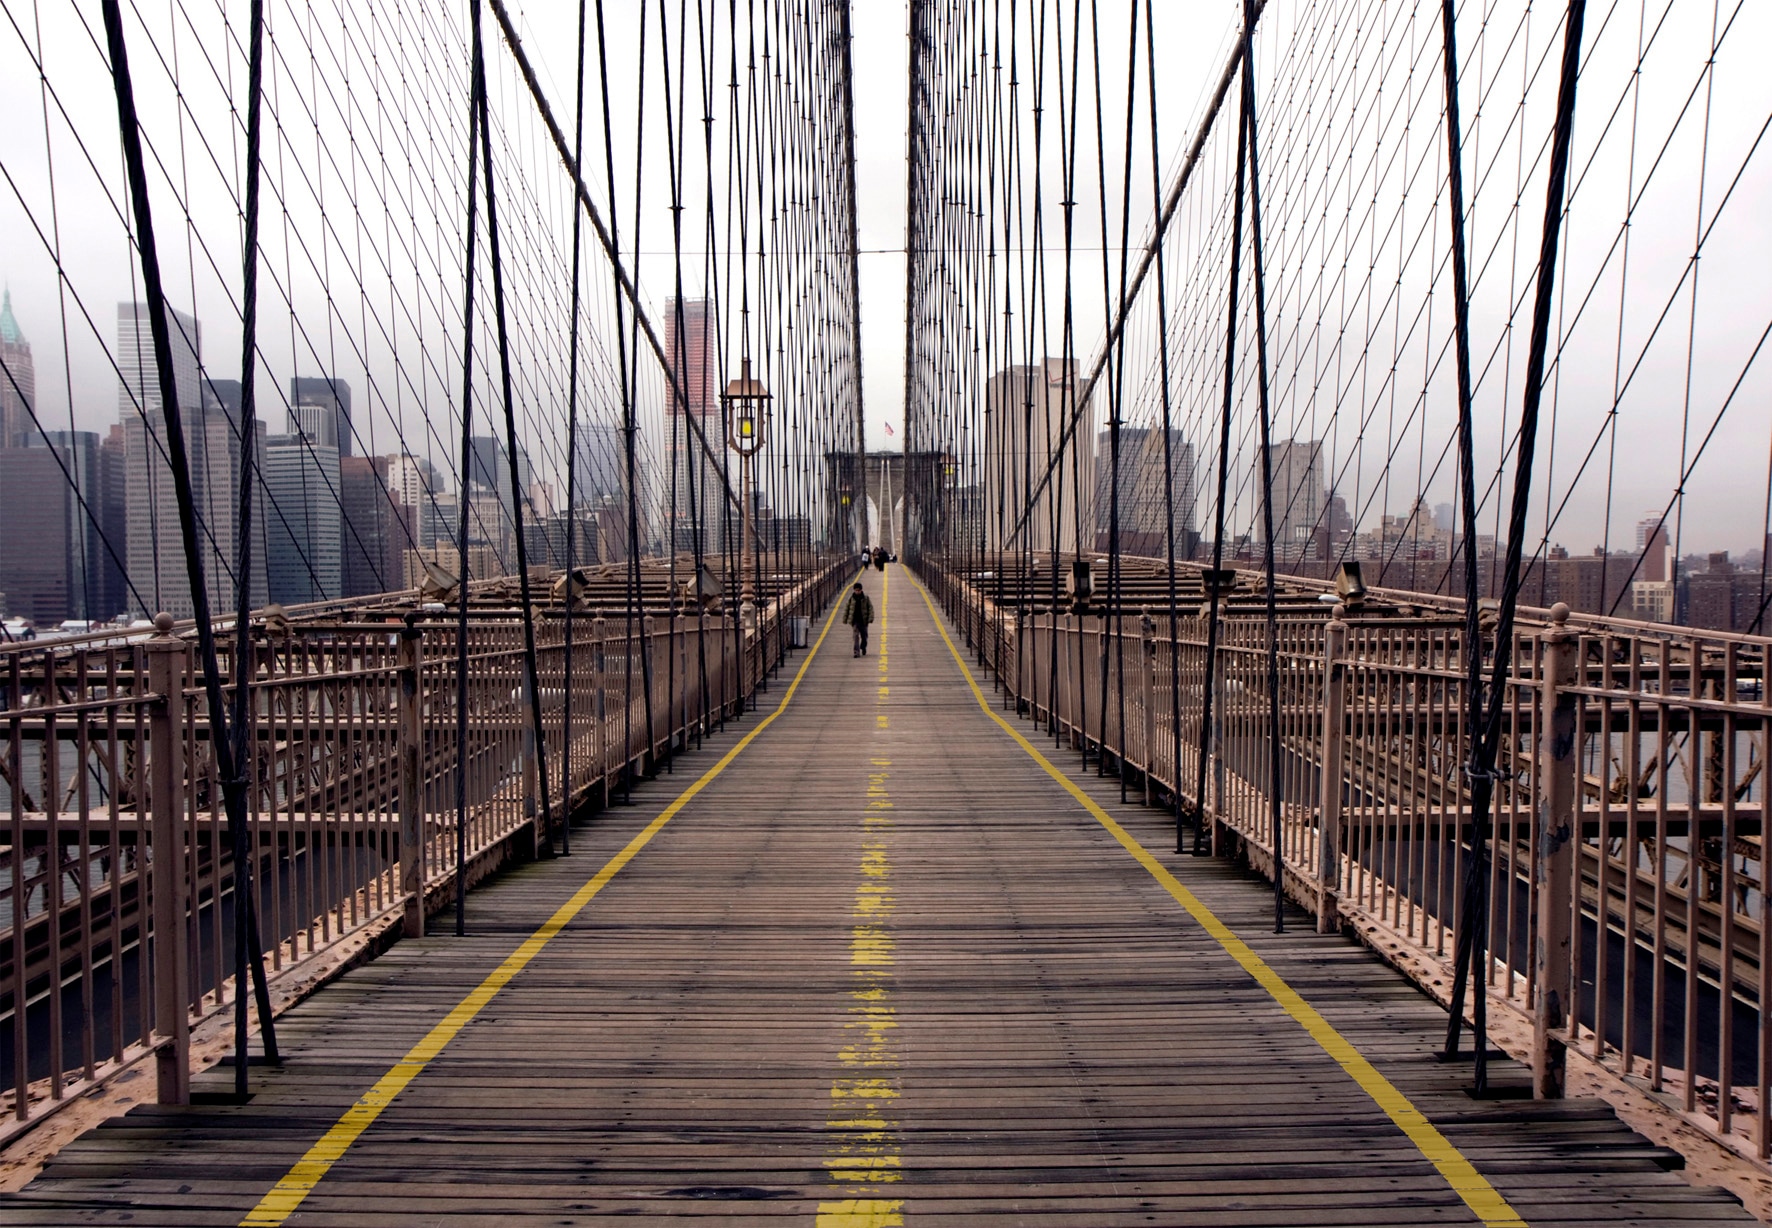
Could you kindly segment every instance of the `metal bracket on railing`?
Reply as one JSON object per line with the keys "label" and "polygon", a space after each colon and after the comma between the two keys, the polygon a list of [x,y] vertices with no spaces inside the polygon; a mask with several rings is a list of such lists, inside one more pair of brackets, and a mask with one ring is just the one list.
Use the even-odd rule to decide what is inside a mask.
{"label": "metal bracket on railing", "polygon": [[1469,781],[1488,780],[1493,784],[1513,782],[1517,775],[1513,770],[1499,766],[1485,768],[1480,765],[1466,762],[1461,769],[1463,776]]}

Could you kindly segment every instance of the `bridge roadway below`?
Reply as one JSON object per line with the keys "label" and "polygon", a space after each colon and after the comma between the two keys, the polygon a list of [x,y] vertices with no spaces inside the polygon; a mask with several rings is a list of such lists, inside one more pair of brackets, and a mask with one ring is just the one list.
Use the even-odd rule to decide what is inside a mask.
{"label": "bridge roadway below", "polygon": [[[1444,1013],[1362,948],[1293,914],[1286,934],[1273,935],[1268,890],[1228,863],[1174,855],[1164,814],[1119,803],[1117,790],[1019,720],[1024,746],[988,714],[910,574],[896,567],[866,579],[880,613],[870,657],[854,659],[845,627],[828,624],[780,715],[789,674],[760,698],[760,710],[574,832],[572,856],[524,865],[469,897],[468,933],[406,941],[293,1009],[279,1024],[287,1064],[255,1071],[251,1103],[138,1108],[67,1147],[29,1188],[0,1202],[4,1224],[290,1225],[435,1228],[701,1219],[705,1223],[1127,1225],[1691,1224],[1752,1222],[1729,1196],[1688,1185],[1653,1148],[1593,1101],[1471,1100],[1468,1069],[1434,1062]],[[1496,1082],[1524,1089],[1526,1072],[1502,1061]],[[199,1092],[230,1086],[225,1067],[198,1077]]]}

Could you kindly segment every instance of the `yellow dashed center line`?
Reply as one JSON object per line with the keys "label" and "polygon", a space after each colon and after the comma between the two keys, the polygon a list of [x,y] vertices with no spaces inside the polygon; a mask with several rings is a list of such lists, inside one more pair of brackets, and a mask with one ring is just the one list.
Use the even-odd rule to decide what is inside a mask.
{"label": "yellow dashed center line", "polygon": [[[900,1095],[898,1055],[891,1039],[898,1026],[891,991],[896,952],[890,921],[896,906],[886,834],[892,823],[888,784],[890,759],[872,757],[862,814],[863,842],[851,915],[849,1018],[843,1029],[853,1038],[838,1049],[837,1060],[842,1073],[832,1081],[830,1114],[826,1124],[830,1149],[822,1164],[844,1197],[818,1204],[816,1228],[897,1228],[903,1224],[903,1200],[878,1197],[879,1187],[903,1180],[897,1123],[891,1108]],[[877,704],[888,698],[887,592],[882,585]],[[888,728],[888,715],[882,711],[876,715],[876,729]]]}

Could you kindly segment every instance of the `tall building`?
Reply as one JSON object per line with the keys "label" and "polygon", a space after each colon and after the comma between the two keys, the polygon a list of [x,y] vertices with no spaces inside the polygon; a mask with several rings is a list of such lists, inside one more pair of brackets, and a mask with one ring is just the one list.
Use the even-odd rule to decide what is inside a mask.
{"label": "tall building", "polygon": [[509,574],[516,564],[511,521],[506,514],[506,507],[497,494],[483,486],[473,484],[468,487],[466,503],[467,529],[467,544],[470,548],[470,562],[473,557],[471,550],[475,547],[482,547],[498,560],[500,574]]}
{"label": "tall building", "polygon": [[[568,518],[563,511],[550,514],[525,524],[526,548],[531,567],[547,566],[552,569],[564,569],[567,564],[567,536]],[[597,521],[593,512],[581,508],[574,520],[571,555],[575,568],[600,563]]]}
{"label": "tall building", "polygon": [[[470,545],[484,545],[494,550],[510,568],[515,566],[514,542],[515,508],[511,479],[509,453],[502,439],[494,436],[477,436],[471,438],[467,487],[470,505]],[[532,468],[528,455],[519,444],[517,455],[518,491],[527,492],[531,482]],[[525,518],[534,516],[533,508],[525,504]],[[450,545],[458,528],[451,527]]]}
{"label": "tall building", "polygon": [[1657,511],[1637,523],[1636,530],[1636,548],[1641,561],[1637,574],[1637,579],[1648,582],[1669,582],[1669,544],[1667,531],[1661,516]]}
{"label": "tall building", "polygon": [[290,433],[302,433],[319,444],[336,447],[341,458],[352,456],[351,389],[346,381],[328,378],[292,377],[290,392]]}
{"label": "tall building", "polygon": [[[76,443],[70,431],[52,432],[48,447],[27,410],[35,404],[34,369],[31,347],[17,325],[7,289],[0,303],[0,469],[0,606],[8,615],[23,616],[39,626],[51,626],[74,616],[87,617],[89,588],[83,565],[94,542],[69,512],[79,513],[79,503],[69,485],[69,476],[88,489],[96,484],[96,438]],[[83,460],[92,473],[80,473]]]}
{"label": "tall building", "polygon": [[[219,556],[227,558],[230,577],[238,561],[237,546],[244,434],[243,425],[243,391],[240,381],[204,378],[202,382],[202,417],[200,423],[187,429],[188,442],[194,455],[193,472],[202,471],[200,514]],[[267,574],[262,529],[265,513],[265,494],[261,479],[255,476],[253,487],[253,522],[257,527],[251,564],[249,604],[256,609],[268,601]],[[254,425],[255,461],[262,466],[263,454],[262,425]],[[238,599],[230,584],[225,609],[233,610]]]}
{"label": "tall building", "polygon": [[625,443],[621,429],[615,425],[603,423],[581,423],[578,430],[577,453],[574,469],[574,502],[583,506],[594,506],[606,500],[625,501]]}
{"label": "tall building", "polygon": [[[1096,481],[1095,441],[1088,406],[1076,407],[1076,363],[1047,358],[1040,366],[1012,366],[990,377],[986,387],[986,430],[985,483],[988,505],[985,510],[987,549],[1049,551],[1055,547],[1054,522],[1057,518],[1056,547],[1063,554],[1079,550],[1079,526],[1083,531],[1081,545],[1092,546],[1097,516],[1093,506]],[[1051,463],[1074,412],[1080,425],[1069,437],[1056,464]],[[1000,508],[990,497],[1000,497]]]}
{"label": "tall building", "polygon": [[0,608],[9,616],[27,618],[40,627],[49,627],[73,616],[78,581],[71,563],[76,553],[68,535],[68,487],[51,448],[0,448],[0,578]]}
{"label": "tall building", "polygon": [[416,545],[414,508],[404,504],[389,482],[390,457],[341,457],[339,463],[342,536],[341,547],[341,595],[348,597],[395,591],[402,588],[404,551]]}
{"label": "tall building", "polygon": [[126,448],[124,426],[120,422],[112,424],[100,445],[99,494],[94,503],[100,526],[100,593],[96,608],[107,618],[127,612],[132,606],[127,584],[128,521]]}
{"label": "tall building", "polygon": [[340,461],[336,448],[311,441],[299,433],[272,437],[266,441],[262,472],[269,507],[264,536],[270,599],[285,605],[332,599],[342,595],[342,516],[340,498]]}
{"label": "tall building", "polygon": [[[119,399],[124,438],[127,563],[131,612],[144,617],[162,611],[187,619],[196,612],[190,590],[159,380],[155,364],[147,304],[119,302],[116,361],[122,376]],[[194,317],[168,307],[175,394],[186,440],[188,464],[198,523],[197,537],[212,611],[221,613],[233,608],[235,596],[234,568],[239,476],[239,386],[231,381],[211,381],[205,388],[200,365],[200,324]],[[261,582],[254,568],[250,597],[257,605]]]}
{"label": "tall building", "polygon": [[[1121,553],[1151,557],[1168,555],[1169,508],[1173,509],[1176,556],[1190,559],[1194,541],[1194,450],[1177,429],[1169,431],[1169,471],[1173,485],[1168,509],[1164,497],[1165,470],[1164,439],[1160,428],[1122,426],[1119,433],[1119,528]],[[1097,436],[1095,474],[1096,550],[1109,549],[1114,485],[1112,432],[1103,430]]]}
{"label": "tall building", "polygon": [[101,538],[102,519],[103,463],[100,438],[94,431],[53,430],[39,444],[39,450],[53,451],[60,463],[55,467],[65,527],[60,539],[65,543],[69,596],[66,618],[103,621],[122,611],[107,607],[105,588],[104,548]]}
{"label": "tall building", "polygon": [[[716,553],[724,548],[726,522],[724,488],[720,462],[711,463],[684,417],[690,417],[702,428],[714,457],[725,458],[726,446],[719,402],[719,355],[712,304],[706,299],[671,299],[666,302],[664,345],[681,397],[667,389],[669,412],[664,423],[666,464],[662,479],[670,485],[661,493],[667,503],[670,547],[683,552],[693,548],[696,523],[700,525],[702,550]],[[618,475],[625,477],[625,443],[618,428],[613,428],[613,452],[619,459]],[[738,466],[733,457],[729,479],[736,487]],[[619,497],[625,494],[625,485],[619,479],[613,492]]]}
{"label": "tall building", "polygon": [[8,286],[0,303],[0,392],[0,448],[21,447],[37,435],[27,406],[35,407],[34,366],[30,344],[24,337],[13,314]]}
{"label": "tall building", "polygon": [[[1273,526],[1277,560],[1297,560],[1313,556],[1316,538],[1326,527],[1323,516],[1325,492],[1322,477],[1322,445],[1320,441],[1289,440],[1271,445],[1269,452],[1269,469],[1274,497]],[[1253,536],[1259,541],[1265,532],[1265,518],[1261,504],[1263,478],[1259,458],[1252,473],[1252,488],[1257,494],[1257,516]],[[1433,522],[1431,514],[1424,511],[1427,529],[1431,531]]]}
{"label": "tall building", "polygon": [[387,480],[390,489],[408,512],[419,548],[428,548],[452,541],[457,528],[451,512],[454,506],[442,475],[429,460],[406,453],[388,456]]}

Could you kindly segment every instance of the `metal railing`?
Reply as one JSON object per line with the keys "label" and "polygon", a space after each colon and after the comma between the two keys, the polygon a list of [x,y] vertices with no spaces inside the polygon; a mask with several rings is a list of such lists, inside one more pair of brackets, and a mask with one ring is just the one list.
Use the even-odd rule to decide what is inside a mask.
{"label": "metal railing", "polygon": [[[1772,700],[1766,671],[1772,639],[1577,616],[1561,609],[1524,615],[1513,645],[1486,874],[1489,905],[1480,977],[1492,1005],[1535,1033],[1531,1055],[1541,1092],[1553,1094],[1565,1047],[1576,1048],[1763,1162],[1772,1154],[1772,1034],[1760,1012],[1772,988],[1772,937],[1762,851]],[[1107,617],[993,604],[981,587],[924,559],[922,573],[1013,706],[1098,762],[1203,815],[1212,852],[1240,854],[1272,880],[1275,847],[1282,851],[1284,890],[1330,929],[1344,920],[1370,926],[1441,968],[1456,947],[1471,832],[1463,618],[1418,604],[1354,611],[1294,606],[1279,620],[1280,830],[1274,831],[1266,623],[1255,606],[1221,616],[1211,736],[1200,737],[1207,631],[1205,612],[1185,611],[1171,623],[1169,614]],[[1557,1026],[1545,987],[1573,1006],[1567,1026]],[[1205,798],[1195,798],[1202,742],[1207,748]]]}
{"label": "metal railing", "polygon": [[[466,758],[458,757],[457,611],[389,613],[387,621],[295,621],[255,630],[250,676],[250,839],[259,931],[273,978],[375,924],[422,934],[426,917],[505,859],[548,846],[570,813],[609,797],[684,746],[739,716],[788,648],[788,623],[828,604],[851,570],[847,561],[783,583],[746,626],[721,611],[606,618],[557,606],[537,618],[537,670],[543,710],[539,757],[525,681],[522,617],[517,609],[470,609]],[[235,877],[194,642],[164,618],[157,633],[127,642],[28,643],[0,651],[0,1100],[10,1120],[0,1139],[153,1051],[160,1055],[162,1101],[187,1095],[191,1026],[232,1004]],[[573,673],[566,672],[566,618],[573,618]],[[541,765],[546,764],[551,809],[541,812]],[[457,825],[458,771],[466,793],[465,823]]]}

